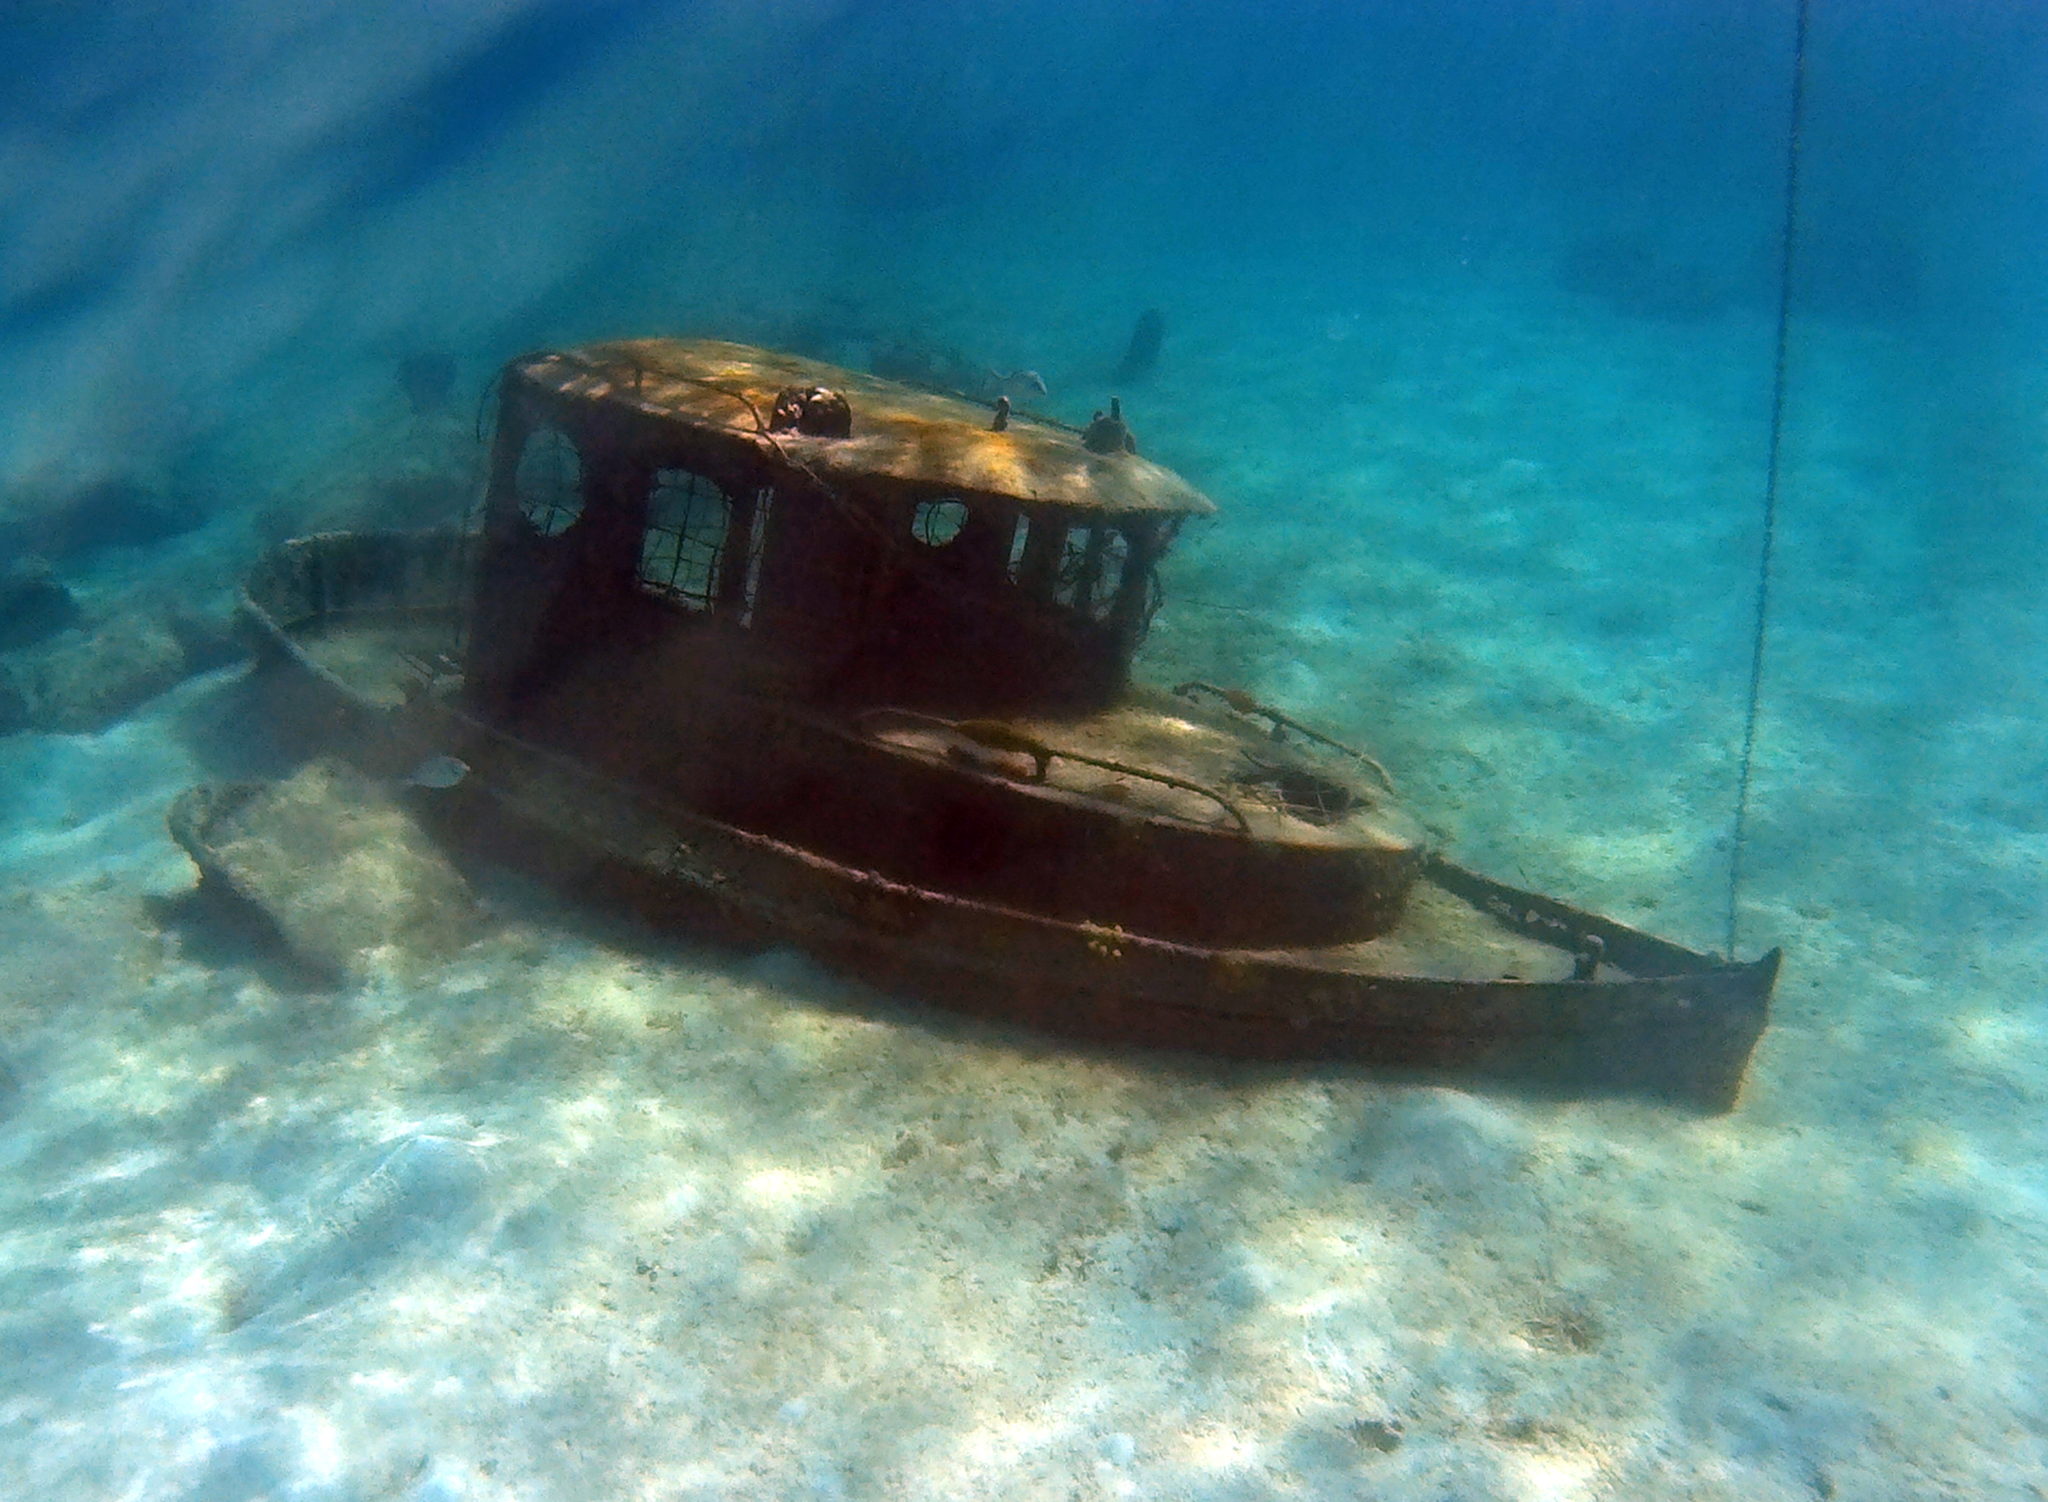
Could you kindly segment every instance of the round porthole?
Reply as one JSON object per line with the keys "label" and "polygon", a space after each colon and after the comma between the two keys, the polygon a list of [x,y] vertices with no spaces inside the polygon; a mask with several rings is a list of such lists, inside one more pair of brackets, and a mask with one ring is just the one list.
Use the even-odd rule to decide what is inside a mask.
{"label": "round porthole", "polygon": [[958,499],[948,499],[919,502],[914,513],[912,531],[918,541],[930,547],[942,547],[952,542],[965,527],[968,516],[967,506]]}

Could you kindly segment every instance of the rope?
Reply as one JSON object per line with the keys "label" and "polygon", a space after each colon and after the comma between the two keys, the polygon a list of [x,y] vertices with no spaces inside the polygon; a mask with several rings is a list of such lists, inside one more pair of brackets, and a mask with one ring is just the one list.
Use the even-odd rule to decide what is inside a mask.
{"label": "rope", "polygon": [[1748,835],[1754,761],[1768,636],[1780,483],[1801,158],[1801,138],[1804,125],[1810,0],[1795,0],[1793,67],[1787,120],[1785,184],[1778,273],[1779,289],[1767,451],[1766,480],[1763,495],[1751,655],[1732,834],[1726,909],[1726,954],[1733,959],[1739,936],[1739,905]]}

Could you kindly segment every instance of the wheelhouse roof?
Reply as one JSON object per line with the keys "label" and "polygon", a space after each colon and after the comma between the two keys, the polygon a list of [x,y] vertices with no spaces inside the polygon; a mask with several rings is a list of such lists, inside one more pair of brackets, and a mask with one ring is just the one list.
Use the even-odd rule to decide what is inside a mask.
{"label": "wheelhouse roof", "polygon": [[[827,481],[882,481],[919,493],[1006,498],[1044,506],[1108,514],[1207,515],[1214,503],[1170,470],[1135,455],[1091,453],[1073,430],[1014,414],[1003,432],[992,431],[990,410],[962,398],[931,392],[802,357],[716,340],[643,339],[602,343],[517,358],[509,369],[528,389],[565,404],[631,411],[696,439],[728,439],[754,448],[770,465],[798,466]],[[826,386],[844,395],[852,410],[852,435],[835,438],[765,430],[779,391]]]}

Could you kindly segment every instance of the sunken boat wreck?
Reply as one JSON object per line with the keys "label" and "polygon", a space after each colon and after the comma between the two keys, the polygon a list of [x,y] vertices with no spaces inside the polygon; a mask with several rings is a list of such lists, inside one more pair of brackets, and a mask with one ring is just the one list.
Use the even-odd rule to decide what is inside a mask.
{"label": "sunken boat wreck", "polygon": [[1200,682],[1156,689],[1132,680],[1131,662],[1158,601],[1157,568],[1183,522],[1215,508],[1179,476],[1141,456],[1115,405],[1084,430],[752,346],[640,339],[516,358],[503,370],[480,524],[461,531],[323,533],[278,545],[246,579],[240,605],[270,664],[321,697],[347,754],[374,770],[458,757],[466,775],[418,794],[441,829],[509,831],[544,869],[598,877],[660,911],[798,945],[870,981],[953,1007],[1098,1040],[1270,1059],[1350,1060],[1729,1109],[1766,1022],[1778,954],[1743,963],[1707,955],[1464,869],[1433,845],[1376,761],[1238,690]]}

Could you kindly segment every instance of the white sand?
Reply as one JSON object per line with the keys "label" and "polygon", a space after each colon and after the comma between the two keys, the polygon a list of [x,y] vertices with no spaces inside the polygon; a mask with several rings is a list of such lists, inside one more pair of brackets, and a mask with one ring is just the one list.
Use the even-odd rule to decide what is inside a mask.
{"label": "white sand", "polygon": [[[150,1502],[1002,1498],[2024,1501],[2048,1497],[2048,896],[2048,620],[2040,578],[2048,380],[2019,333],[1801,319],[1742,948],[1787,947],[1775,1018],[1730,1116],[1390,1082],[1362,1069],[1253,1069],[1087,1052],[869,994],[784,951],[745,957],[616,924],[509,876],[487,884],[495,931],[438,973],[326,988],[195,913],[162,810],[194,781],[285,770],[232,669],[189,682],[101,735],[0,737],[0,1497]],[[1030,8],[989,10],[992,42],[800,3],[664,7],[557,78],[442,138],[420,102],[527,12],[513,6],[118,7],[72,58],[67,7],[34,7],[45,130],[7,131],[8,277],[33,316],[6,326],[0,484],[135,474],[210,520],[162,548],[102,555],[75,579],[90,610],[216,609],[263,538],[335,523],[470,452],[468,403],[499,359],[549,342],[662,331],[766,338],[826,306],[1045,376],[1062,415],[1087,419],[1138,309],[1168,311],[1158,376],[1122,394],[1143,448],[1216,495],[1226,515],[1181,540],[1145,670],[1238,684],[1377,752],[1467,862],[1703,946],[1720,942],[1753,579],[1771,331],[1754,308],[1690,324],[1647,321],[1552,286],[1548,229],[1446,177],[1424,202],[1345,201],[1308,213],[1356,100],[1340,69],[1306,81],[1294,150],[1239,221],[1209,221],[1246,184],[1177,151],[1239,77],[1141,8],[1077,7],[1079,48]],[[1892,207],[1957,235],[1929,277],[1997,305],[2033,241],[1916,180]],[[1425,87],[1397,95],[1350,183],[1425,178],[1443,114]],[[391,378],[399,357],[436,348],[459,359],[459,409],[415,423]],[[1617,144],[1614,188],[1685,198]],[[1532,62],[1576,109],[1565,42]],[[1814,139],[1862,150],[1854,119],[1820,115]]]}
{"label": "white sand", "polygon": [[[235,674],[195,681],[104,736],[0,741],[4,1057],[15,1082],[0,1136],[0,1490],[11,1496],[423,1498],[756,1497],[2015,1498],[2042,1495],[2043,1093],[2039,682],[2011,660],[2043,627],[1994,585],[1939,620],[1913,599],[1865,494],[1810,442],[1789,495],[1744,944],[1789,947],[1777,1009],[1740,1110],[1725,1118],[1385,1083],[1364,1070],[1248,1069],[1106,1056],[953,1020],[843,985],[787,952],[748,959],[614,926],[519,883],[494,894],[503,927],[428,984],[315,991],[166,906],[192,879],[158,819],[173,792],[207,775]],[[1718,940],[1753,521],[1757,327],[1700,330],[1687,349],[1576,309],[1447,291],[1352,313],[1314,295],[1240,326],[1190,319],[1172,371],[1130,403],[1147,452],[1185,464],[1229,514],[1183,547],[1147,662],[1160,678],[1200,665],[1373,744],[1470,859],[1701,944]],[[1886,433],[1836,435],[1882,454]]]}

